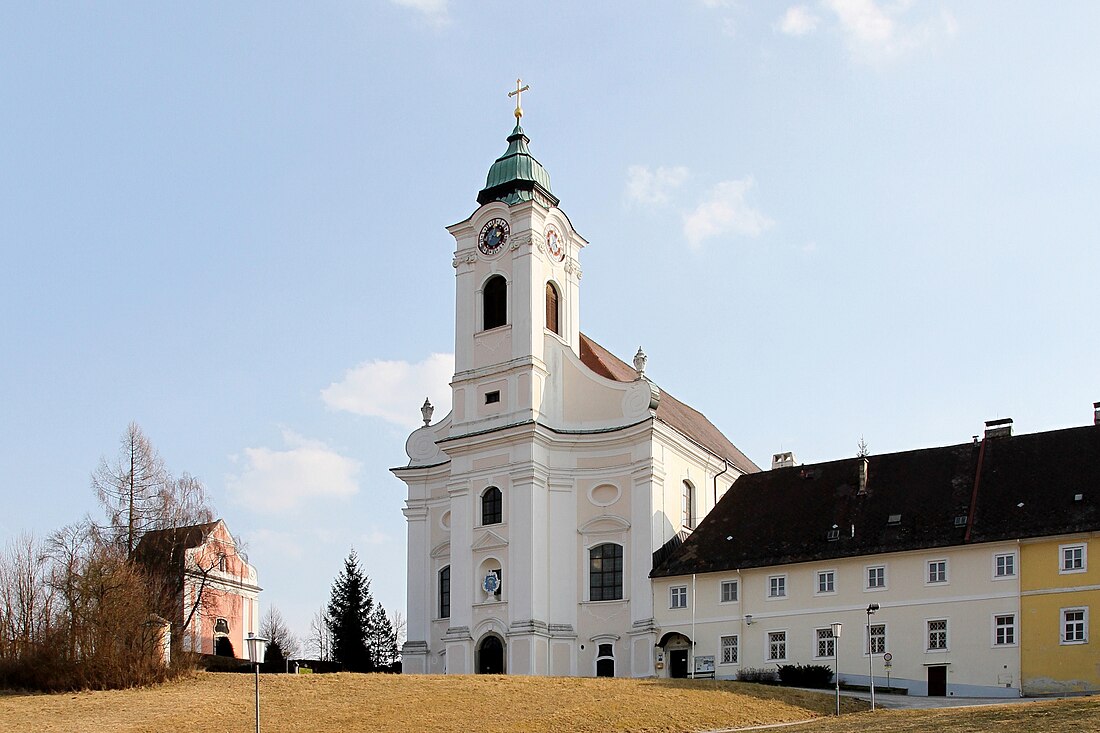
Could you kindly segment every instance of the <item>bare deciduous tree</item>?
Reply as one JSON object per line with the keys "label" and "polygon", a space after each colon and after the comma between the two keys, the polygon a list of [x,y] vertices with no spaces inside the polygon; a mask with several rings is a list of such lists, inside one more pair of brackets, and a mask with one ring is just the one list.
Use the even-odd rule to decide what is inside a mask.
{"label": "bare deciduous tree", "polygon": [[283,660],[297,658],[301,651],[299,641],[290,629],[281,613],[276,606],[272,605],[268,609],[263,618],[260,625],[260,636],[267,638],[269,643],[268,654]]}
{"label": "bare deciduous tree", "polygon": [[324,661],[333,661],[333,642],[326,609],[323,607],[314,614],[311,620],[309,634],[305,646],[306,654],[312,658]]}

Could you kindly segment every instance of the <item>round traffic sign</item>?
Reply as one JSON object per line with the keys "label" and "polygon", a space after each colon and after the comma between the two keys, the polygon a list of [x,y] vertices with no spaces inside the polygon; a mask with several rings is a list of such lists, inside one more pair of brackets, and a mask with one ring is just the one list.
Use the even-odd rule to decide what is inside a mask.
{"label": "round traffic sign", "polygon": [[892,654],[887,652],[883,656],[884,662],[888,662],[892,661]]}

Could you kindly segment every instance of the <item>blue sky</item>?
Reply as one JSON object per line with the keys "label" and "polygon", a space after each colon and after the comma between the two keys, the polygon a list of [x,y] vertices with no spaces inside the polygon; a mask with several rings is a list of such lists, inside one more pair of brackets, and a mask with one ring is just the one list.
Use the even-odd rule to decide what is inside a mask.
{"label": "blue sky", "polygon": [[558,2],[551,4],[378,0],[334,3],[9,3],[0,7],[0,493],[0,542],[26,529],[41,535],[96,508],[88,477],[134,419],[172,467],[204,479],[220,515],[246,540],[266,593],[302,635],[353,545],[388,610],[405,610],[403,485],[386,470],[406,461],[403,446],[425,396],[446,410],[453,349],[453,243],[443,226],[465,219],[513,123],[507,91],[524,78],[524,126],[572,222],[591,243],[582,256],[581,329],[624,358],[644,346],[655,382],[706,414],[760,466],[781,448],[808,462],[854,455],[862,435],[873,453],[968,441],[988,418],[1014,417],[1018,433],[1086,424],[1100,395],[1096,330],[1100,175],[1100,4],[977,2]]}

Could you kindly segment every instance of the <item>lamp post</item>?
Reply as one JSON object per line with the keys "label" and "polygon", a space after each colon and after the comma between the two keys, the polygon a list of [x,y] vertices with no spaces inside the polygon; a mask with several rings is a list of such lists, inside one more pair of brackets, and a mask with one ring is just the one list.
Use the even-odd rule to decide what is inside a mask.
{"label": "lamp post", "polygon": [[264,661],[268,640],[262,637],[255,636],[251,631],[246,640],[248,650],[249,658],[254,667],[255,675],[255,709],[256,733],[260,733],[260,717],[259,694],[259,670]]}
{"label": "lamp post", "polygon": [[871,705],[872,712],[875,709],[875,695],[873,669],[873,652],[870,629],[870,617],[881,607],[876,603],[870,603],[866,610],[867,616],[866,628],[868,649],[869,670]]}
{"label": "lamp post", "polygon": [[834,666],[836,715],[840,716],[840,700],[839,677],[839,641],[842,631],[842,623],[838,622],[831,623],[831,632],[834,639]]}

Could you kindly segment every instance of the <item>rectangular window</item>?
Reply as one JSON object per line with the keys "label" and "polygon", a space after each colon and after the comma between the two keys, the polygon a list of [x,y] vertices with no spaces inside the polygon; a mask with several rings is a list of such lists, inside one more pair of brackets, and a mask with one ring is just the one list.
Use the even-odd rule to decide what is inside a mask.
{"label": "rectangular window", "polygon": [[500,391],[498,390],[496,391],[492,391],[485,393],[485,404],[491,404],[500,402]]}
{"label": "rectangular window", "polygon": [[670,588],[670,608],[675,609],[688,608],[688,595],[686,586],[675,586]]}
{"label": "rectangular window", "polygon": [[931,584],[947,582],[947,560],[934,560],[927,563],[927,582]]}
{"label": "rectangular window", "polygon": [[442,569],[439,574],[439,598],[440,618],[450,618],[450,567],[448,566]]}
{"label": "rectangular window", "polygon": [[999,579],[1013,577],[1015,576],[1015,553],[995,554],[994,561],[994,577]]}
{"label": "rectangular window", "polygon": [[886,624],[875,624],[870,626],[868,647],[871,654],[876,655],[885,654],[887,649],[886,630]]}
{"label": "rectangular window", "polygon": [[820,628],[816,629],[816,658],[833,658],[835,655],[835,643],[836,641],[831,628]]}
{"label": "rectangular window", "polygon": [[927,620],[927,651],[938,651],[947,650],[948,646],[947,627],[947,619]]}
{"label": "rectangular window", "polygon": [[769,576],[769,587],[768,598],[779,598],[786,597],[786,575],[782,575],[778,576]]}
{"label": "rectangular window", "polygon": [[1088,608],[1073,608],[1071,609],[1062,609],[1062,644],[1078,644],[1087,643]]}
{"label": "rectangular window", "polygon": [[994,644],[999,646],[1006,645],[1015,645],[1016,641],[1015,618],[1013,614],[994,615]]}
{"label": "rectangular window", "polygon": [[1074,545],[1064,545],[1060,546],[1061,561],[1060,572],[1065,573],[1072,573],[1083,572],[1087,569],[1086,558],[1086,547],[1083,543]]}
{"label": "rectangular window", "polygon": [[738,635],[731,636],[725,636],[721,637],[721,664],[738,664]]}
{"label": "rectangular window", "polygon": [[768,661],[785,661],[787,648],[787,631],[774,631],[768,633]]}
{"label": "rectangular window", "polygon": [[623,546],[613,543],[605,543],[589,549],[590,564],[589,569],[589,601],[619,600],[623,599]]}
{"label": "rectangular window", "polygon": [[882,589],[886,587],[885,566],[873,566],[867,568],[867,589]]}
{"label": "rectangular window", "polygon": [[821,571],[817,573],[817,593],[822,594],[835,592],[835,572],[831,570],[827,571]]}
{"label": "rectangular window", "polygon": [[726,581],[722,581],[721,585],[720,598],[722,603],[738,602],[738,581],[734,580],[728,580]]}

